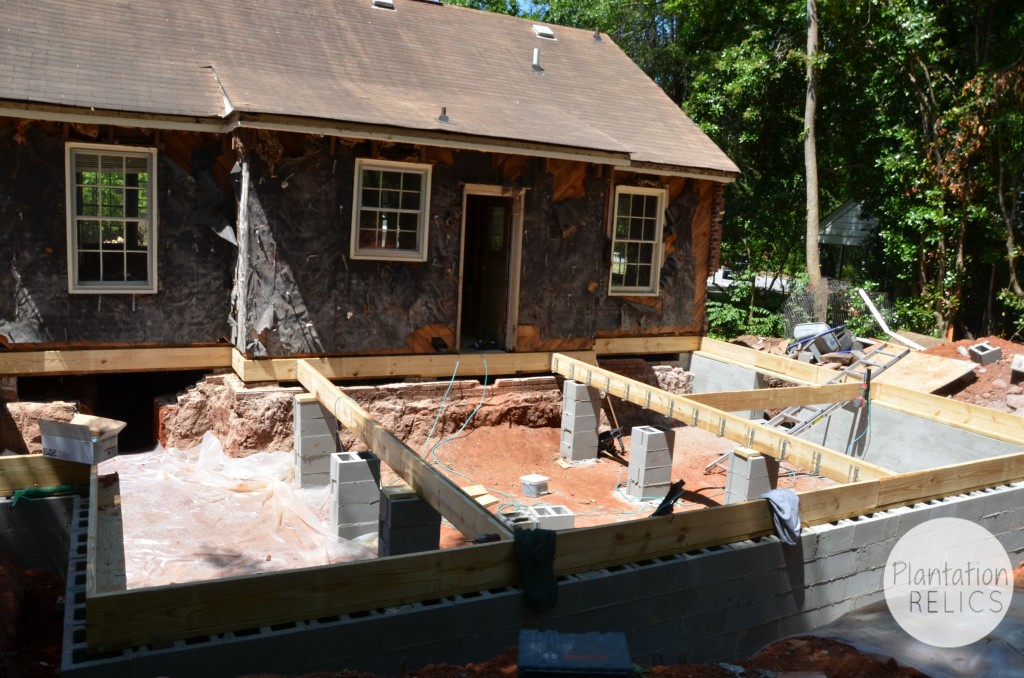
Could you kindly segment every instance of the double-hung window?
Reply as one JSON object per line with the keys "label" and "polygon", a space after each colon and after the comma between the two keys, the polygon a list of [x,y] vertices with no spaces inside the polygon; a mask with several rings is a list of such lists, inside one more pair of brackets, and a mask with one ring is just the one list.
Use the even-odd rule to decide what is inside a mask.
{"label": "double-hung window", "polygon": [[427,257],[428,225],[431,167],[426,165],[365,159],[356,159],[353,222],[350,254],[353,259],[369,259],[425,261]]}
{"label": "double-hung window", "polygon": [[660,275],[662,234],[665,197],[666,193],[663,189],[621,186],[616,187],[610,284],[610,294],[621,296],[653,296],[658,294],[658,280]]}
{"label": "double-hung window", "polygon": [[69,293],[156,293],[157,287],[156,150],[151,148],[69,143],[66,147]]}

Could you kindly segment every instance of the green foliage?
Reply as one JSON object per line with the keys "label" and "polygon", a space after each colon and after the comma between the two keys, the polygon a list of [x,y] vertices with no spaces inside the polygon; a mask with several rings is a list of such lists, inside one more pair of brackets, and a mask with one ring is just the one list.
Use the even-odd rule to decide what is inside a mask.
{"label": "green foliage", "polygon": [[[745,334],[770,337],[782,336],[785,332],[784,321],[777,308],[781,302],[781,297],[760,291],[754,285],[755,272],[749,269],[735,275],[731,285],[725,288],[725,299],[709,298],[706,308],[709,328],[708,333],[712,338],[729,339]],[[767,303],[774,308],[764,307],[759,303]],[[761,292],[764,299],[759,299],[758,292]]]}

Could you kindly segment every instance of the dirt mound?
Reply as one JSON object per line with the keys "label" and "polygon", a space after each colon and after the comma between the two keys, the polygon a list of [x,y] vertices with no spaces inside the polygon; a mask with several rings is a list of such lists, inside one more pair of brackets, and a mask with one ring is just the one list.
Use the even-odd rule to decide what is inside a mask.
{"label": "dirt mound", "polygon": [[966,354],[972,346],[986,341],[990,346],[1002,349],[1002,357],[997,361],[984,366],[978,364],[973,372],[974,380],[966,383],[959,382],[942,391],[941,395],[949,396],[957,400],[1005,412],[1012,412],[1024,417],[1024,383],[1015,385],[1011,366],[1014,355],[1024,354],[1024,345],[996,337],[987,337],[980,339],[963,340],[930,348],[925,353],[942,357],[963,360],[971,360]]}

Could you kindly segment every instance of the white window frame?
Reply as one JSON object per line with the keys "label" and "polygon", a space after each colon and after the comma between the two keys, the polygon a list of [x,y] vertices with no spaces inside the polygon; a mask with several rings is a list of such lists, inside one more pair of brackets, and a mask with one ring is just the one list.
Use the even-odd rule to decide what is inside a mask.
{"label": "white window frame", "polygon": [[[68,282],[69,294],[155,294],[158,290],[158,276],[157,245],[158,241],[157,176],[157,148],[68,142],[65,148]],[[78,220],[87,216],[78,214],[76,174],[74,164],[75,156],[80,153],[127,157],[146,157],[148,166],[147,217],[132,217],[131,221],[145,221],[147,225],[147,262],[149,277],[146,282],[120,281],[79,281],[78,262],[79,257]],[[113,220],[129,221],[127,217],[113,218],[96,215],[94,221]]]}
{"label": "white window frame", "polygon": [[[621,185],[616,187],[611,215],[611,226],[612,242],[609,278],[609,296],[658,296],[660,292],[659,287],[660,272],[662,261],[664,216],[667,199],[667,190],[663,188],[651,188]],[[620,196],[624,194],[632,195],[657,196],[655,236],[654,234],[651,267],[651,282],[649,286],[618,286],[614,284],[616,244],[625,240],[633,242],[651,242],[643,240],[620,239],[617,235],[617,225],[619,217]]]}
{"label": "white window frame", "polygon": [[[428,255],[430,194],[432,165],[360,158],[355,162],[355,173],[353,183],[353,196],[352,225],[350,241],[350,258],[358,260],[392,260],[422,262],[427,260]],[[418,213],[418,248],[414,250],[406,250],[375,248],[360,248],[359,243],[359,231],[361,216],[364,210],[378,210],[383,211],[405,213]],[[422,176],[421,183],[420,204],[418,210],[364,207],[362,203],[364,170],[399,171],[409,173],[417,173]]]}

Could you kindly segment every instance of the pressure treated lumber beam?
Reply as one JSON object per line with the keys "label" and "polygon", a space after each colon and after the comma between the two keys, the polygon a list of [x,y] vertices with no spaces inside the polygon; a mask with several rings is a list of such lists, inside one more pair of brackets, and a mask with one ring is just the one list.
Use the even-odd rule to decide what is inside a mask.
{"label": "pressure treated lumber beam", "polygon": [[835,377],[835,371],[806,363],[793,359],[709,338],[704,336],[701,341],[699,352],[709,358],[718,359],[784,379],[799,384],[823,384]]}
{"label": "pressure treated lumber beam", "polygon": [[729,412],[779,408],[784,408],[797,405],[810,405],[846,402],[862,396],[861,384],[847,384],[758,389],[726,392],[711,392],[687,395],[686,399],[717,409]]}
{"label": "pressure treated lumber beam", "polygon": [[682,396],[678,396],[640,382],[560,354],[553,354],[551,371],[583,383],[686,424],[695,426],[755,450],[842,483],[886,477],[894,474],[889,470],[780,432],[739,416],[725,412]]}
{"label": "pressure treated lumber beam", "polygon": [[[469,547],[365,561],[87,596],[87,641],[90,647],[126,647],[386,607],[520,583],[511,543],[507,541]],[[773,528],[767,501],[751,501],[653,518],[560,532],[556,546],[555,573],[564,575],[726,544],[771,533]],[[799,493],[801,521],[806,525],[821,524],[935,498],[1024,480],[1024,453]]]}
{"label": "pressure treated lumber beam", "polygon": [[[331,381],[363,379],[427,377],[450,378],[458,365],[458,376],[477,377],[488,375],[530,374],[545,373],[549,371],[551,352],[535,352],[531,353],[445,354],[429,355],[361,356],[326,358],[305,358],[307,362]],[[296,381],[296,361],[292,359],[269,359],[249,360],[236,350],[232,363],[236,373],[246,383],[266,381]],[[587,362],[596,362],[595,355],[591,350],[567,353]]]}
{"label": "pressure treated lumber beam", "polygon": [[14,491],[29,488],[37,488],[54,487],[62,485],[78,485],[84,487],[89,483],[89,466],[77,463],[50,458],[39,454],[33,455],[20,455],[0,457],[0,496],[10,496]]}
{"label": "pressure treated lumber beam", "polygon": [[89,349],[13,352],[0,352],[0,375],[21,376],[43,375],[50,376],[77,374],[195,370],[232,367],[232,347],[212,347]]}
{"label": "pressure treated lumber beam", "polygon": [[89,483],[90,489],[89,521],[87,532],[86,597],[101,594],[126,590],[126,579],[122,521],[121,517],[119,479],[117,473],[99,476],[96,467],[92,465]]}
{"label": "pressure treated lumber beam", "polygon": [[511,539],[511,532],[492,514],[477,503],[457,486],[426,462],[410,448],[381,426],[361,407],[345,394],[306,360],[298,360],[296,379],[347,428],[357,435],[377,456],[408,483],[421,497],[465,535],[471,538],[490,533],[498,534],[507,539]]}
{"label": "pressure treated lumber beam", "polygon": [[698,350],[701,342],[701,336],[668,336],[666,337],[624,337],[598,338],[594,340],[593,351],[600,355],[657,354],[682,353]]}
{"label": "pressure treated lumber beam", "polygon": [[873,382],[871,388],[874,401],[887,408],[935,422],[949,425],[975,433],[1007,442],[1024,446],[1024,421],[1019,416],[963,402],[916,391],[894,384]]}

